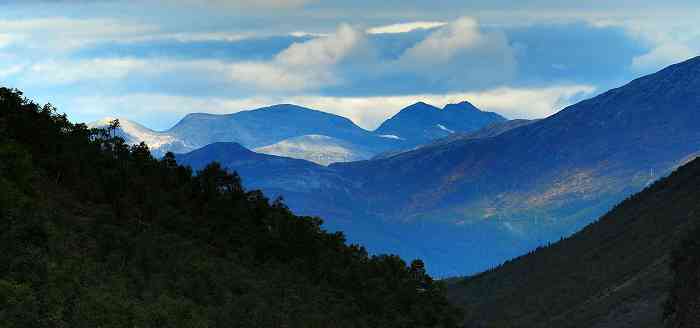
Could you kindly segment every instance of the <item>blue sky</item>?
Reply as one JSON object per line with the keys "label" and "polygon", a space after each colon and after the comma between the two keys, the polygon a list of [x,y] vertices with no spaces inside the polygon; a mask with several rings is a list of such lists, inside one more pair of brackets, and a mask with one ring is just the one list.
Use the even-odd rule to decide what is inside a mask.
{"label": "blue sky", "polygon": [[512,118],[535,118],[547,116],[566,105],[700,53],[700,5],[690,1],[562,1],[546,0],[524,1],[507,0],[473,1],[346,1],[268,0],[74,1],[0,1],[0,85],[21,88],[29,97],[54,104],[74,121],[91,121],[106,116],[128,117],[155,129],[166,129],[188,112],[229,113],[276,103],[295,103],[346,116],[365,128],[372,129],[389,116],[413,102],[424,101],[438,105],[465,100]]}

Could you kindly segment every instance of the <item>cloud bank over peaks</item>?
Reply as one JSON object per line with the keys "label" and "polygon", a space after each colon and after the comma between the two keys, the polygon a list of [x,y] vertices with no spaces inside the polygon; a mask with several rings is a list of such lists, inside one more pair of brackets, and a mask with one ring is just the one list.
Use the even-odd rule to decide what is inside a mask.
{"label": "cloud bank over peaks", "polygon": [[231,79],[242,84],[265,90],[293,92],[319,88],[340,83],[341,78],[335,74],[335,67],[352,56],[362,56],[369,53],[362,50],[367,45],[364,33],[346,24],[341,24],[333,34],[312,39],[308,41],[293,44],[275,56],[272,61],[264,62],[245,62],[232,65]]}
{"label": "cloud bank over peaks", "polygon": [[445,84],[447,89],[454,89],[460,86],[478,87],[491,86],[501,83],[506,83],[514,78],[517,67],[515,51],[510,45],[505,35],[497,32],[481,32],[478,22],[474,19],[469,17],[462,17],[434,31],[426,38],[405,52],[399,60],[399,68],[404,69]]}
{"label": "cloud bank over peaks", "polygon": [[[335,88],[350,90],[355,88],[362,89],[369,85],[396,84],[411,80],[418,86],[433,85],[445,91],[462,91],[468,89],[492,87],[508,83],[514,78],[517,66],[515,52],[503,33],[481,31],[477,21],[467,16],[449,23],[433,22],[417,22],[383,26],[365,30],[342,23],[334,33],[292,44],[268,61],[239,62],[232,65],[231,78],[242,86],[255,90],[292,94],[311,91],[321,92]],[[426,38],[417,40],[415,44],[401,51],[397,58],[384,58],[379,53],[373,35],[406,33],[417,29],[430,30]],[[413,93],[419,90],[408,90],[404,93]]]}

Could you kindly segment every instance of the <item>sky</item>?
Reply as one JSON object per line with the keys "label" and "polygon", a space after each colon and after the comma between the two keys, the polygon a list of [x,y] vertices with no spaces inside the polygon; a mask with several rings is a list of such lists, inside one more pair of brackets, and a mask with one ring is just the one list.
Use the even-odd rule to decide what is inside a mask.
{"label": "sky", "polygon": [[0,86],[17,88],[40,103],[50,102],[76,122],[90,122],[107,116],[131,119],[156,130],[168,129],[188,112],[229,113],[280,103],[292,103],[348,117],[364,129],[372,129],[405,106],[421,100],[438,106],[468,100],[483,110],[497,112],[509,118],[542,118],[580,100],[700,54],[700,3],[694,1],[606,0],[569,1],[555,0],[433,0],[335,1],[315,0],[172,0],[168,1],[68,0],[0,0]]}

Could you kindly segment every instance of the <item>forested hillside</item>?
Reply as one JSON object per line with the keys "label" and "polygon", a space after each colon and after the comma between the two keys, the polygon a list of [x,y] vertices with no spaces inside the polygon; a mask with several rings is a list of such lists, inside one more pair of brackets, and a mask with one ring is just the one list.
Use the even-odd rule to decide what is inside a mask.
{"label": "forested hillside", "polygon": [[497,268],[452,284],[449,289],[450,298],[466,310],[465,321],[467,327],[662,327],[667,323],[679,327],[696,327],[700,324],[699,235],[697,228],[700,223],[700,159],[696,159],[618,205],[610,212],[572,237],[508,262]]}
{"label": "forested hillside", "polygon": [[81,124],[73,124],[49,105],[41,106],[25,99],[19,91],[0,88],[0,273],[0,320],[2,327],[454,327],[462,315],[447,303],[442,284],[432,281],[420,260],[407,264],[397,256],[369,256],[361,246],[346,244],[343,234],[323,232],[320,218],[294,216],[281,201],[270,202],[261,192],[244,190],[240,177],[212,164],[195,174],[188,168],[179,166],[171,154],[158,161],[151,156],[147,145],[129,146],[113,134],[117,124],[106,130],[92,130]]}
{"label": "forested hillside", "polygon": [[669,298],[666,304],[664,316],[670,327],[677,328],[683,328],[700,327],[700,227],[695,227],[672,252],[671,265],[674,277]]}

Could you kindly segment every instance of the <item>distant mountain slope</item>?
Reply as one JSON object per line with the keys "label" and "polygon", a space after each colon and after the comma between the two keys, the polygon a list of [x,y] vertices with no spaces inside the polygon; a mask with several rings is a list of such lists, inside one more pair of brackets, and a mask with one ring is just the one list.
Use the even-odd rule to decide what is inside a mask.
{"label": "distant mountain slope", "polygon": [[190,166],[197,171],[214,161],[220,163],[222,167],[239,173],[247,187],[264,190],[270,197],[284,196],[285,199],[303,207],[311,206],[316,200],[304,197],[309,193],[321,189],[333,190],[336,195],[342,194],[342,190],[335,190],[351,183],[336,172],[321,165],[304,160],[258,153],[251,151],[236,143],[229,143],[217,142],[185,154],[177,154],[176,158],[179,163]]}
{"label": "distant mountain slope", "polygon": [[303,136],[290,138],[271,145],[255,148],[254,151],[261,153],[308,160],[319,164],[326,165],[337,162],[346,162],[369,159],[373,154],[369,151],[363,150],[364,147],[347,142],[339,139],[321,135],[305,135]]}
{"label": "distant mountain slope", "polygon": [[700,225],[700,160],[694,160],[677,171],[623,202],[596,222],[567,239],[509,262],[497,268],[453,284],[448,289],[451,300],[465,308],[466,327],[662,327],[662,311],[672,277],[670,271],[671,251],[692,227]]}
{"label": "distant mountain slope", "polygon": [[458,132],[448,135],[447,137],[435,140],[426,144],[417,146],[411,149],[391,151],[379,154],[371,159],[384,159],[421,148],[435,147],[440,146],[457,141],[462,140],[493,137],[515,128],[536,122],[537,120],[515,119],[514,120],[510,120],[493,123],[473,132]]}
{"label": "distant mountain slope", "polygon": [[[568,107],[550,117],[509,130],[490,138],[469,138],[431,147],[421,148],[384,159],[332,164],[327,168],[344,177],[348,184],[327,189],[321,188],[297,196],[302,202],[289,201],[291,206],[301,213],[324,216],[328,221],[372,221],[386,225],[390,222],[402,225],[408,230],[391,238],[408,247],[420,243],[420,247],[402,255],[423,257],[440,273],[448,274],[477,272],[537,246],[575,232],[601,215],[627,196],[636,192],[694,157],[700,150],[700,56],[636,80],[626,85]],[[383,239],[378,239],[375,244],[383,248]],[[476,247],[473,240],[486,239]],[[350,237],[363,241],[362,234]]]}
{"label": "distant mountain slope", "polygon": [[403,109],[398,113],[380,125],[374,132],[383,135],[393,135],[404,139],[406,143],[412,146],[423,144],[436,139],[443,138],[453,133],[471,132],[493,123],[505,121],[503,117],[495,113],[482,111],[466,101],[456,104],[450,104],[441,109],[425,103],[419,102]]}

